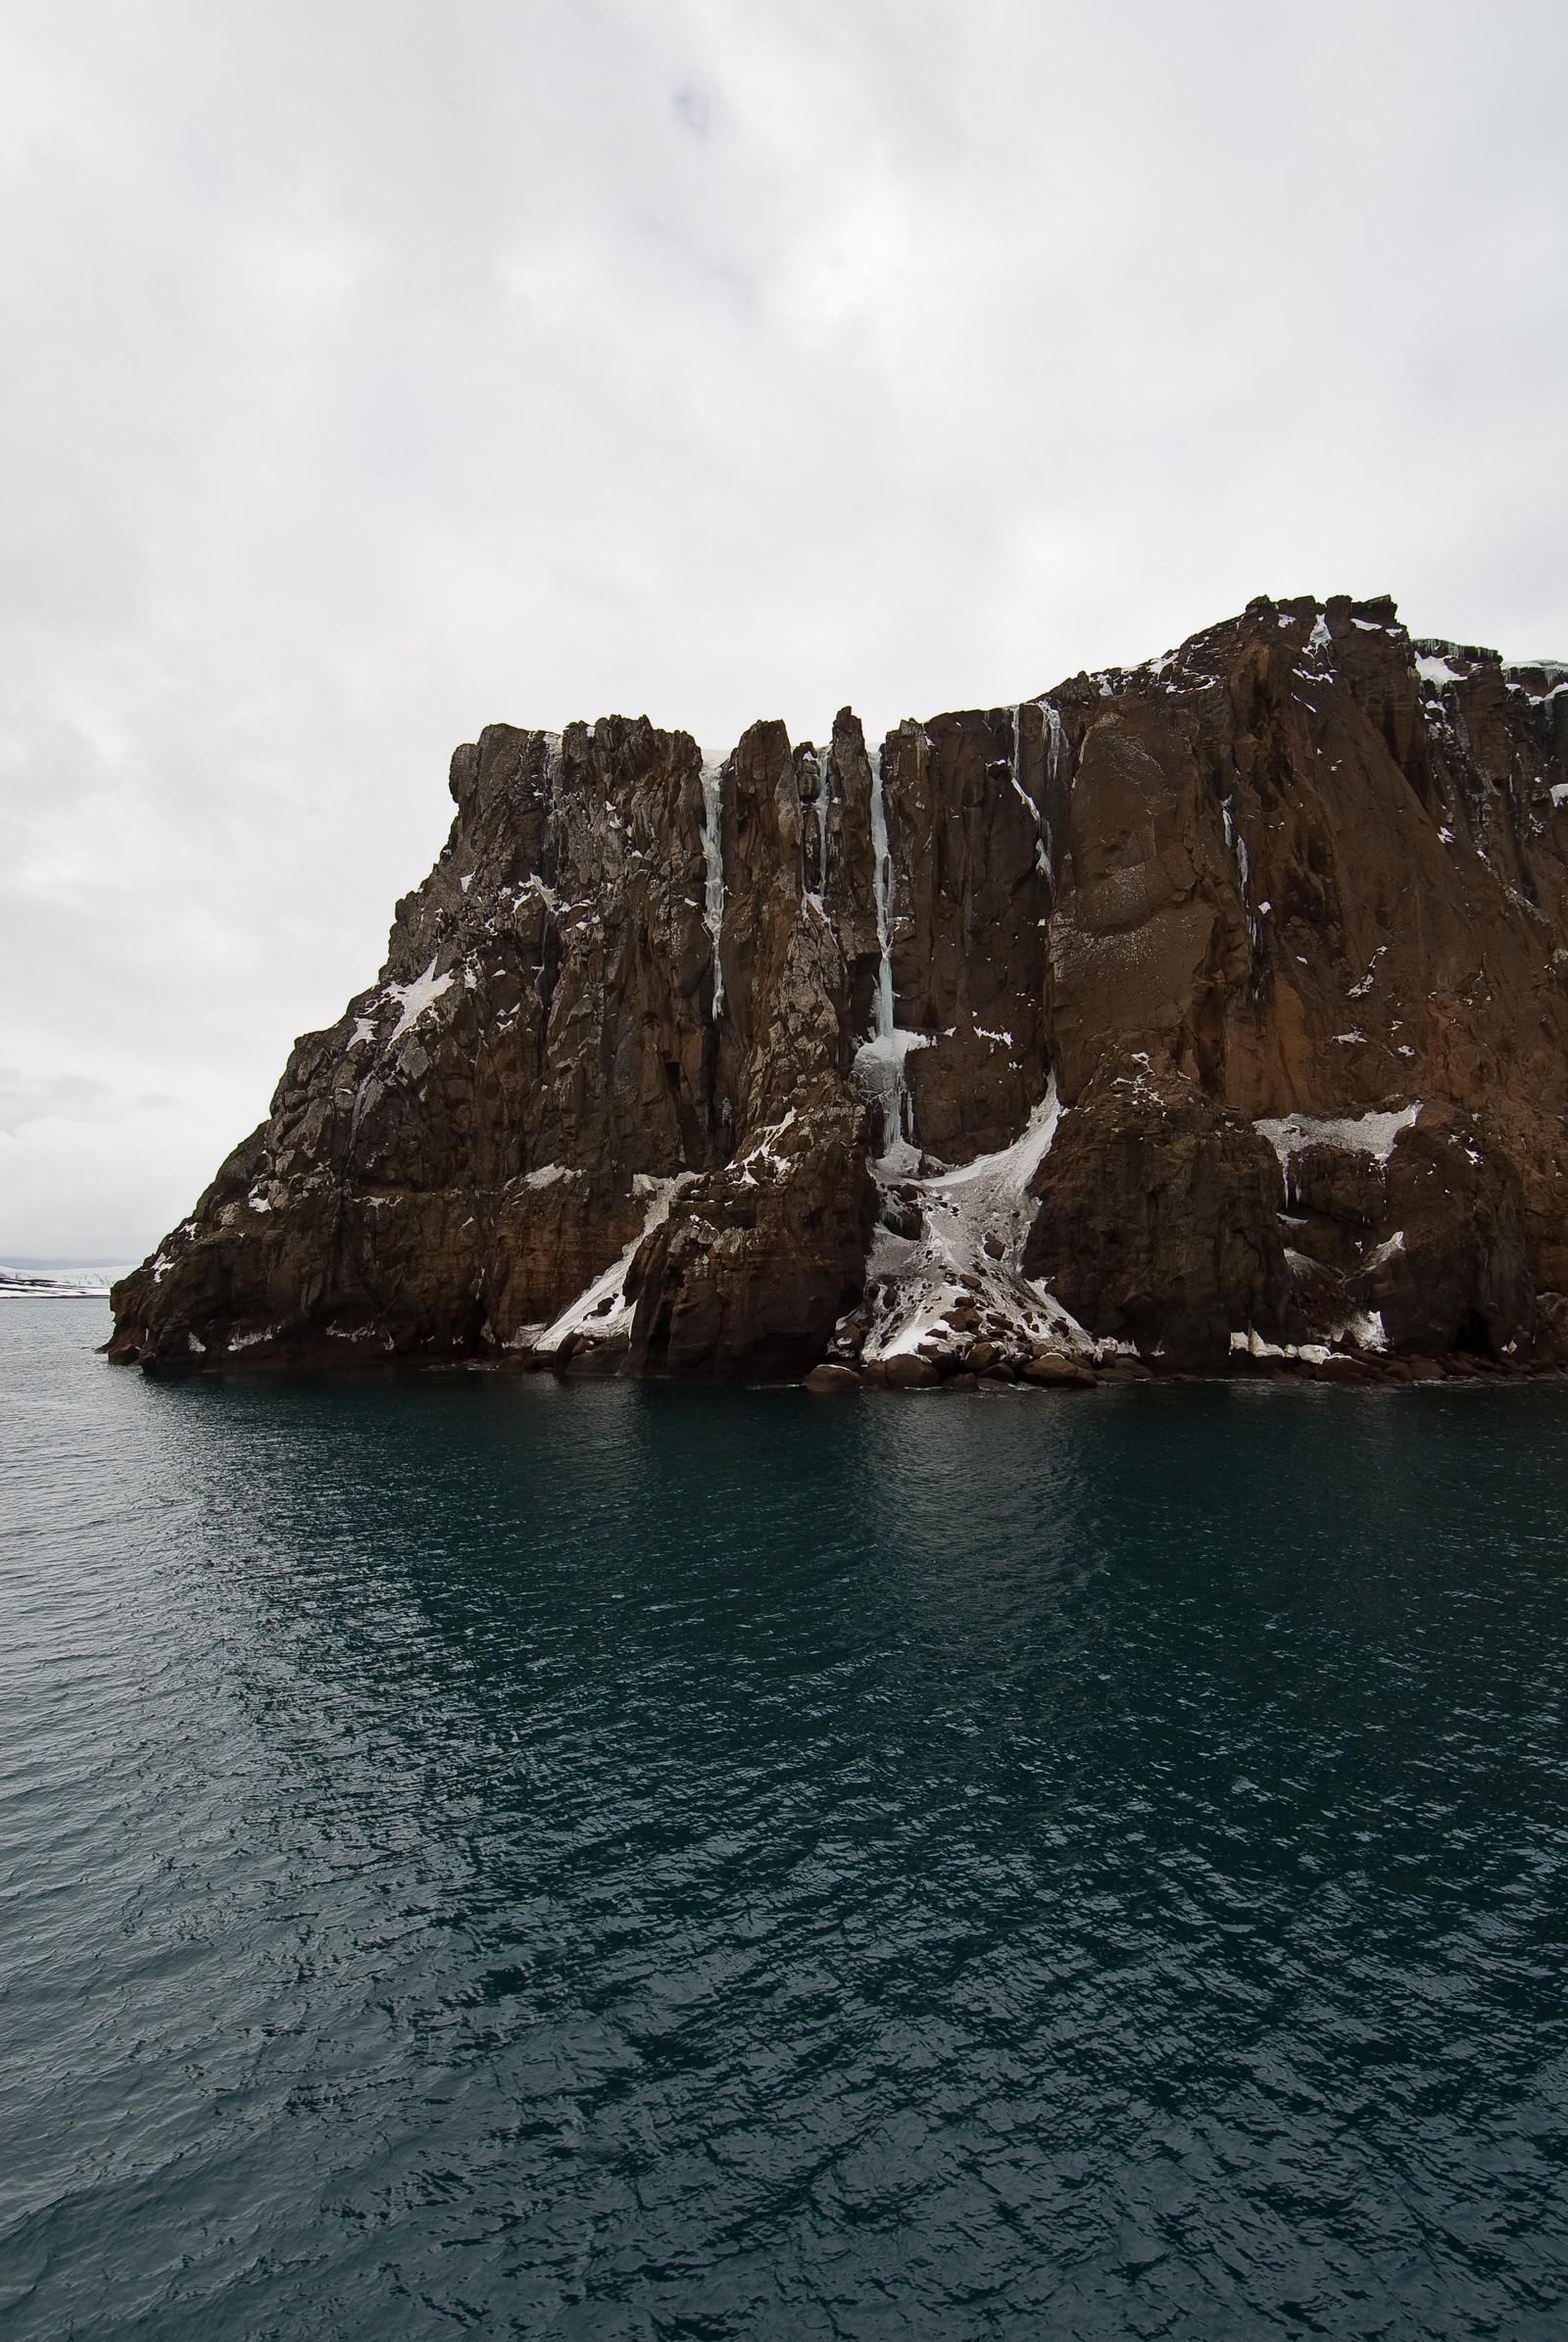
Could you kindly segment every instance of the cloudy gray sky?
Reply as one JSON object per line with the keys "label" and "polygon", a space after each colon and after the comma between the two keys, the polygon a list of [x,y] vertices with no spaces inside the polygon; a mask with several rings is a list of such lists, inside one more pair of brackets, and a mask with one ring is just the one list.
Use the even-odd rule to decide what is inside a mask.
{"label": "cloudy gray sky", "polygon": [[1139,659],[1263,592],[1394,591],[1414,629],[1567,657],[1568,11],[1551,4],[1116,0],[0,0],[3,347],[0,1256],[139,1257],[261,1114],[294,1033],[330,1021],[380,963],[393,899],[422,876],[446,829],[449,750],[497,716],[533,725],[643,709],[719,751],[763,713],[818,738],[846,698],[873,724],[1034,693],[1082,666]]}

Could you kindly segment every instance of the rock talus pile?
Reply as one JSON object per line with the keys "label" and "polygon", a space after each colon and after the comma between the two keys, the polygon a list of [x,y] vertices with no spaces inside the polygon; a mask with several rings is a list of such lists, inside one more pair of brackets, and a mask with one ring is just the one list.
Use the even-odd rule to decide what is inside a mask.
{"label": "rock talus pile", "polygon": [[384,970],[331,1029],[297,1042],[265,1123],[232,1153],[191,1214],[116,1292],[112,1357],[169,1374],[266,1364],[481,1363],[680,1378],[879,1382],[911,1390],[961,1378],[1078,1388],[1095,1368],[1429,1373],[1438,1357],[1489,1366],[1568,1359],[1568,668],[1505,666],[1491,651],[1410,639],[1388,601],[1262,602],[1144,667],[1080,676],[1021,706],[903,723],[872,753],[849,709],[820,748],[760,722],[716,764],[686,735],[616,717],[553,735],[495,725],[452,758],[452,834],[425,885],[398,904]]}

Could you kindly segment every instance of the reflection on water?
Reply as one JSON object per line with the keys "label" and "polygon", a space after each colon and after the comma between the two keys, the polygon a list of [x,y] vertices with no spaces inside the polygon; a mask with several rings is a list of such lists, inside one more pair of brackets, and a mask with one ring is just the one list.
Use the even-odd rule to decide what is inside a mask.
{"label": "reflection on water", "polygon": [[1557,2334],[1568,2234],[1565,2101],[1564,1395],[1549,1388],[1348,1392],[1208,1388],[853,1399],[457,1378],[352,1387],[298,1381],[155,1386],[101,1366],[95,1303],[10,1303],[3,1319],[9,1515],[0,1766],[7,1866],[0,2293],[13,2335],[423,2335],[447,2330],[603,2336]]}

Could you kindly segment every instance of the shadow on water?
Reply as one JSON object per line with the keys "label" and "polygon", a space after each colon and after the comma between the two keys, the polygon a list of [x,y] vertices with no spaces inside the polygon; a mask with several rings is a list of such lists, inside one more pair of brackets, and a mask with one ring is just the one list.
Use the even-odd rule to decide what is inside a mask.
{"label": "shadow on water", "polygon": [[1563,1395],[1550,1388],[1350,1392],[1224,1386],[905,1398],[435,1378],[370,1387],[271,1379],[152,1386],[90,1359],[88,1305],[17,1304],[2,1325],[14,1463],[0,1768],[14,1891],[5,1906],[8,2170],[22,2175],[0,2234],[0,2293],[16,2334],[1023,2335],[1543,2334],[1559,2328],[1565,2220]]}

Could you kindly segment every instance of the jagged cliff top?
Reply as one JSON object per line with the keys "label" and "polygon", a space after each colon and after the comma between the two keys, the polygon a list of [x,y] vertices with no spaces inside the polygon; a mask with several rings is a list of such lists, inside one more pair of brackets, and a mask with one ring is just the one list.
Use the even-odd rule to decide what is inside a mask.
{"label": "jagged cliff top", "polygon": [[1256,602],[1139,667],[1081,674],[1018,706],[903,722],[872,752],[848,708],[820,747],[760,722],[720,760],[642,718],[609,717],[554,735],[496,723],[452,757],[453,832],[428,880],[399,904],[384,970],[331,1029],[297,1044],[270,1114],[152,1262],[118,1289],[116,1353],[172,1369],[230,1358],[516,1358],[667,1374],[793,1374],[848,1342],[858,1372],[943,1345],[939,1324],[1015,1372],[1025,1348],[1192,1358],[1356,1342],[1522,1353],[1552,1316],[1537,1296],[1568,1288],[1562,1187],[1568,1027],[1568,668],[1406,635],[1390,599]]}

